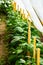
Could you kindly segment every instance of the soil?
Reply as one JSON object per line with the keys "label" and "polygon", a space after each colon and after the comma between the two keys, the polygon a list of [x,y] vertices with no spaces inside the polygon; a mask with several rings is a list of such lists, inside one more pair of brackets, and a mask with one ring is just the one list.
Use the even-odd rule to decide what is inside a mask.
{"label": "soil", "polygon": [[4,38],[6,27],[6,26],[5,22],[0,22],[0,60],[3,56],[3,59],[6,54],[6,50],[7,52],[6,47],[6,46],[4,42]]}

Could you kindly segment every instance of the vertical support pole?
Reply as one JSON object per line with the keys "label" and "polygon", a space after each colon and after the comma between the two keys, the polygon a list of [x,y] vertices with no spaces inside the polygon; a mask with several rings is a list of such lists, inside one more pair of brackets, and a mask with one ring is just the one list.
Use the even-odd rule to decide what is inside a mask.
{"label": "vertical support pole", "polygon": [[15,10],[16,12],[16,2],[12,2],[14,12]]}
{"label": "vertical support pole", "polygon": [[28,14],[27,17],[27,19],[30,19],[28,20],[32,22],[30,13],[26,10]]}
{"label": "vertical support pole", "polygon": [[21,14],[23,19],[25,19],[25,16],[24,11],[21,7],[20,9],[20,14]]}
{"label": "vertical support pole", "polygon": [[25,15],[25,19],[28,19],[26,13]]}
{"label": "vertical support pole", "polygon": [[14,11],[16,11],[16,2],[14,2]]}
{"label": "vertical support pole", "polygon": [[27,10],[28,16],[30,16],[30,14]]}
{"label": "vertical support pole", "polygon": [[33,53],[33,57],[35,60],[36,54],[36,37],[34,37],[34,44]]}
{"label": "vertical support pole", "polygon": [[25,20],[25,14],[23,9],[23,17]]}
{"label": "vertical support pole", "polygon": [[30,44],[31,40],[31,22],[28,22],[28,44]]}
{"label": "vertical support pole", "polygon": [[22,18],[25,19],[25,16],[24,11],[23,9]]}
{"label": "vertical support pole", "polygon": [[[28,44],[30,44],[31,40],[31,22],[28,22]],[[27,52],[27,56],[30,56],[30,52]],[[30,65],[29,63],[28,65]]]}
{"label": "vertical support pole", "polygon": [[37,65],[40,65],[40,48],[37,48]]}
{"label": "vertical support pole", "polygon": [[23,19],[25,19],[25,16],[24,11],[21,7],[20,9],[20,14],[21,14]]}
{"label": "vertical support pole", "polygon": [[23,12],[22,8],[20,8],[20,9],[20,13],[22,16]]}
{"label": "vertical support pole", "polygon": [[43,22],[41,21],[42,26],[43,24]]}
{"label": "vertical support pole", "polygon": [[17,9],[19,12],[19,5],[17,5]]}

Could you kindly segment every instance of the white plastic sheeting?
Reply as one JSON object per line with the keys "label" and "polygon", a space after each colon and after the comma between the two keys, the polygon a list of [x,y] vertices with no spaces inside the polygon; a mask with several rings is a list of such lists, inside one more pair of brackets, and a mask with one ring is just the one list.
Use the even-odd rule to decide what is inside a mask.
{"label": "white plastic sheeting", "polygon": [[25,7],[30,14],[31,15],[31,19],[32,19],[34,24],[39,31],[42,32],[43,32],[43,28],[36,14],[33,9],[31,4],[29,0],[25,1],[27,0],[22,0],[22,1],[25,6]]}
{"label": "white plastic sheeting", "polygon": [[[35,5],[30,4],[34,2],[31,1],[30,3],[30,0],[15,0],[16,3],[18,3],[16,4],[20,6],[20,8],[24,9],[25,13],[27,13],[26,10],[30,13],[32,21],[33,21],[33,23],[40,32],[43,32],[43,27],[40,22],[40,21],[37,16],[33,8],[31,7]],[[40,13],[39,11],[38,15]]]}
{"label": "white plastic sheeting", "polygon": [[42,3],[43,1],[41,0],[30,0],[31,3],[37,14],[41,21],[43,22],[43,7]]}

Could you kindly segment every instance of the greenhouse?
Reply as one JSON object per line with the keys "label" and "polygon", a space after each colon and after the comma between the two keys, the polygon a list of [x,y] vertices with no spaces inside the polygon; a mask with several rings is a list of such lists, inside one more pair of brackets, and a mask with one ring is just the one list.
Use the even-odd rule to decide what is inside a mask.
{"label": "greenhouse", "polygon": [[0,0],[0,65],[43,65],[43,0]]}

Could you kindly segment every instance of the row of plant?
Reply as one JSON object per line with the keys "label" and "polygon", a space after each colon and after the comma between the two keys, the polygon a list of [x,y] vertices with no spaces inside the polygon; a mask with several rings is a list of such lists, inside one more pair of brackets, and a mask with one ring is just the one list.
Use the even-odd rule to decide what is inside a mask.
{"label": "row of plant", "polygon": [[[21,14],[20,16],[20,12],[19,11],[15,11],[14,13],[11,3],[12,2],[5,0],[7,1],[3,0],[1,4],[0,5],[0,13],[3,13],[5,15],[6,19],[6,31],[5,40],[8,44],[7,48],[8,46],[8,57],[7,64],[10,65],[26,65],[31,64],[32,65],[36,65],[36,59],[33,58],[33,46],[34,48],[33,43],[33,38],[35,35],[37,39],[36,40],[36,47],[41,49],[41,57],[40,64],[43,65],[43,54],[42,56],[43,52],[43,46],[41,41],[40,40],[40,32],[34,27],[32,23],[31,24],[31,42],[32,43],[28,44],[28,22],[31,22],[29,20],[27,21],[25,18],[23,21]],[[27,52],[30,52],[30,56],[27,56]],[[6,61],[5,60],[5,62],[6,62]]]}
{"label": "row of plant", "polygon": [[[27,40],[28,39],[28,22],[30,22],[28,21],[28,22],[26,20],[23,20],[19,12],[18,11],[17,12],[13,12],[12,15],[15,15],[15,17],[14,17],[15,19],[12,19],[12,17],[11,18],[9,17],[10,21],[9,22],[7,21],[8,24],[8,29],[10,33],[9,35],[12,37],[10,38],[9,49],[10,52],[9,52],[9,56],[8,59],[11,64],[10,65],[16,64],[15,65],[21,65],[22,63],[23,65],[27,65],[30,64],[33,65],[34,64],[34,65],[36,64],[34,60],[32,57],[33,56],[33,39],[31,39],[31,43],[30,44],[28,44],[28,40]],[[37,46],[37,49],[39,47],[41,49],[41,54],[43,53],[43,47],[40,41],[39,41],[39,39],[37,39],[37,44],[36,45]],[[27,52],[29,51],[31,55],[28,59]],[[35,31],[31,31],[32,34],[32,38],[34,36]],[[33,29],[37,31],[36,29],[31,27],[31,29]],[[38,38],[39,36],[38,36],[35,34],[36,36]],[[36,32],[36,33],[39,34]],[[14,20],[12,21],[12,20]],[[13,38],[11,39],[11,38]],[[11,15],[11,14],[10,14]],[[11,20],[12,19],[12,20]]]}

